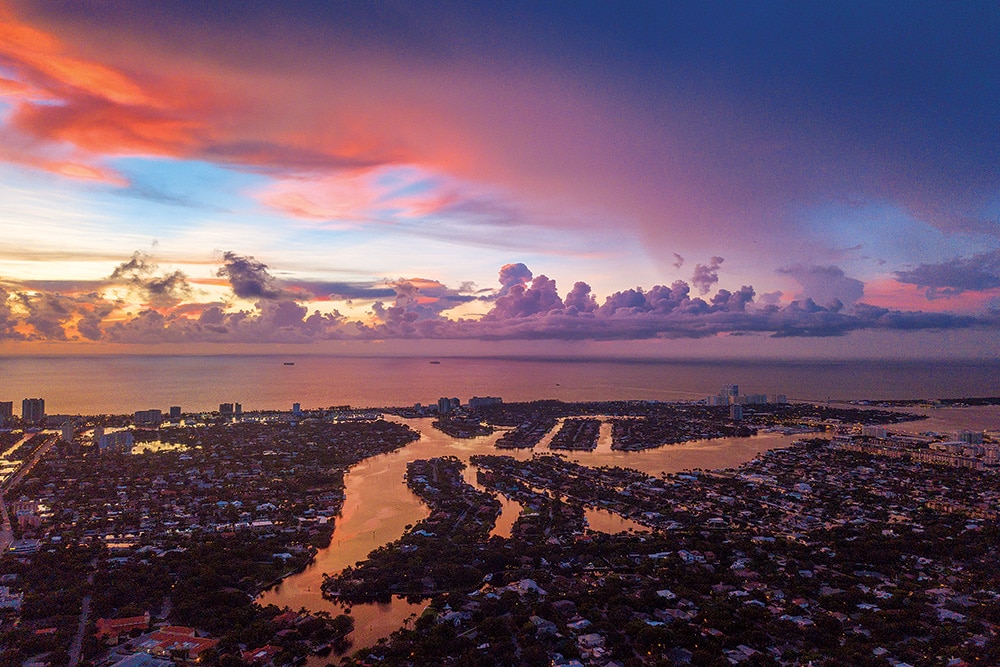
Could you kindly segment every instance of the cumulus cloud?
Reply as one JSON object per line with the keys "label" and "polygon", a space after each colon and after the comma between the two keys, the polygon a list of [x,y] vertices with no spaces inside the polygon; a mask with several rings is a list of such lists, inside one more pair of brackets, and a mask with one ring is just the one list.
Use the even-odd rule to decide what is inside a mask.
{"label": "cumulus cloud", "polygon": [[685,258],[675,252],[673,253],[674,261],[672,264],[675,268],[680,269],[683,265],[685,261]]}
{"label": "cumulus cloud", "polygon": [[243,343],[306,343],[315,341],[350,337],[343,332],[344,322],[339,313],[324,314],[317,311],[310,313],[306,307],[291,300],[271,301],[259,301],[256,309],[227,312],[218,307],[209,307],[195,320],[169,313],[165,314],[152,310],[147,310],[126,321],[113,323],[105,331],[106,340],[123,343],[185,343],[208,342]]}
{"label": "cumulus cloud", "polygon": [[233,292],[238,298],[268,300],[288,298],[291,294],[281,287],[278,282],[268,271],[268,266],[252,257],[239,255],[231,251],[225,251],[223,255],[224,266],[217,271],[216,275],[227,279],[230,283]]}
{"label": "cumulus cloud", "polygon": [[[564,304],[558,294],[555,282],[544,275],[539,275],[531,281],[530,286],[523,282],[515,282],[509,285],[505,293],[497,298],[494,307],[483,319],[488,320],[501,320],[513,318],[522,318],[545,313],[562,308]],[[527,272],[527,267],[520,263],[523,268]]]}
{"label": "cumulus cloud", "polygon": [[718,271],[725,259],[718,256],[713,256],[707,265],[696,264],[694,273],[691,282],[699,291],[703,295],[708,293],[712,286],[719,282]]}
{"label": "cumulus cloud", "polygon": [[[780,307],[776,293],[758,299],[753,286],[745,285],[738,290],[718,289],[712,297],[692,296],[692,285],[681,280],[647,289],[638,287],[613,293],[600,304],[587,283],[577,281],[562,299],[554,281],[543,274],[536,276],[523,264],[507,265],[500,271],[505,292],[493,297],[493,308],[480,319],[453,319],[446,312],[457,305],[482,298],[469,283],[455,289],[433,280],[414,278],[359,284],[356,294],[369,299],[378,290],[390,289],[392,298],[375,300],[366,321],[350,320],[337,312],[311,310],[312,291],[278,284],[265,265],[252,258],[226,252],[219,274],[229,279],[235,294],[255,299],[253,306],[234,311],[225,303],[181,303],[171,307],[145,307],[136,314],[123,312],[123,304],[106,299],[97,291],[69,295],[43,289],[0,288],[0,339],[63,341],[85,339],[129,343],[306,343],[327,340],[419,339],[475,339],[632,340],[655,338],[699,338],[727,334],[757,334],[781,337],[836,337],[860,330],[909,331],[999,326],[1000,310],[977,316],[892,310],[863,303],[848,304],[836,297],[822,303],[807,295]],[[136,254],[113,271],[111,282],[147,284],[156,271],[147,256]],[[796,271],[801,276],[825,275],[850,288],[851,280],[834,267],[813,267]],[[719,266],[720,257],[707,266]]]}
{"label": "cumulus cloud", "polygon": [[171,306],[190,296],[192,292],[186,274],[178,270],[168,273],[157,275],[158,265],[147,255],[137,250],[129,260],[118,265],[109,277],[110,281],[123,283],[136,290],[146,302],[154,306]]}
{"label": "cumulus cloud", "polygon": [[[38,341],[65,341],[80,338],[99,341],[103,336],[102,323],[116,309],[116,305],[95,293],[71,296],[53,292],[16,292],[0,308],[0,338],[6,332],[7,337]],[[26,335],[18,334],[14,328],[19,323],[29,330]],[[16,304],[18,312],[10,306],[10,300]]]}
{"label": "cumulus cloud", "polygon": [[395,281],[390,283],[395,298],[390,306],[380,300],[373,304],[372,311],[380,324],[386,326],[391,331],[401,327],[407,329],[407,334],[411,335],[415,332],[406,327],[407,324],[423,320],[444,319],[442,313],[463,303],[476,300],[478,297],[463,292],[463,286],[456,290],[436,281],[418,278]]}
{"label": "cumulus cloud", "polygon": [[838,301],[847,305],[852,305],[862,298],[864,290],[864,282],[847,276],[841,268],[832,265],[826,266],[813,265],[809,266],[796,265],[779,269],[778,273],[791,276],[802,286],[802,292],[795,297],[799,299],[810,298],[822,304],[833,304]]}
{"label": "cumulus cloud", "polygon": [[755,295],[755,292],[752,286],[742,286],[740,290],[734,293],[724,289],[719,290],[715,297],[711,299],[711,304],[724,310],[743,312],[748,304],[752,303]]}
{"label": "cumulus cloud", "polygon": [[512,263],[504,265],[500,269],[498,278],[501,285],[499,296],[504,296],[514,285],[522,285],[532,280],[533,274],[524,263]]}
{"label": "cumulus cloud", "polygon": [[10,301],[12,296],[10,292],[2,287],[0,287],[0,340],[21,339],[23,336],[14,329],[18,321],[12,309]]}
{"label": "cumulus cloud", "polygon": [[781,290],[772,292],[759,294],[759,302],[764,305],[777,305],[784,293]]}
{"label": "cumulus cloud", "polygon": [[591,287],[586,283],[581,281],[575,283],[572,289],[567,295],[564,302],[568,312],[572,312],[587,313],[595,311],[597,307],[596,297],[591,292]]}
{"label": "cumulus cloud", "polygon": [[33,337],[46,340],[67,340],[67,335],[64,327],[71,319],[75,311],[69,299],[58,294],[48,294],[32,295],[21,293],[18,300],[27,312],[24,322],[34,329],[35,333]]}
{"label": "cumulus cloud", "polygon": [[959,295],[967,291],[980,291],[1000,288],[1000,250],[977,254],[966,258],[956,258],[936,264],[923,264],[911,270],[895,272],[896,279],[900,282],[915,285],[919,288],[926,288],[927,299],[947,298]]}

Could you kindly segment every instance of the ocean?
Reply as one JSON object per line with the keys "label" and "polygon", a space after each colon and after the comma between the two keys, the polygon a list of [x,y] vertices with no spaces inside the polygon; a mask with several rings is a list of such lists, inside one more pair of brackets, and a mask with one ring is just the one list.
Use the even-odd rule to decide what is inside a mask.
{"label": "ocean", "polygon": [[738,384],[742,393],[785,394],[792,400],[944,398],[1000,395],[1000,361],[885,361],[652,361],[458,357],[420,358],[278,355],[136,356],[43,357],[0,357],[0,401],[14,400],[16,413],[24,397],[44,397],[48,414],[130,413],[136,410],[180,405],[184,411],[213,411],[223,402],[241,402],[245,411],[265,409],[289,410],[296,401],[305,409],[333,406],[378,407],[434,403],[440,396],[459,397],[464,404],[471,396],[500,396],[506,401],[557,399],[568,401],[613,400],[693,400],[717,393],[724,384]]}

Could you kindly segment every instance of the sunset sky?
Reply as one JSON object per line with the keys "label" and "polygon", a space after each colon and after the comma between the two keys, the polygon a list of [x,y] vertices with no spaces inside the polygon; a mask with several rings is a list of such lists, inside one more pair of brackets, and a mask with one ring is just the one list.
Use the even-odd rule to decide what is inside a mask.
{"label": "sunset sky", "polygon": [[0,2],[0,352],[198,350],[221,344],[331,346],[347,341],[384,341],[392,350],[426,349],[427,341],[455,341],[463,353],[533,349],[703,354],[850,355],[947,354],[997,358],[1000,342],[1000,7],[994,2],[506,2],[241,2],[88,0]]}

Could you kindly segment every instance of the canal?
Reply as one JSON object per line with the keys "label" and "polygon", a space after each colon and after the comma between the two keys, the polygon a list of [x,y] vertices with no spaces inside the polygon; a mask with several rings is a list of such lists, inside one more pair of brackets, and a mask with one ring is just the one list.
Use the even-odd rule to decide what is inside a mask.
{"label": "canal", "polygon": [[[420,439],[397,451],[369,458],[353,466],[345,477],[345,501],[329,547],[320,550],[312,564],[261,594],[257,602],[297,610],[326,611],[334,615],[344,612],[345,607],[323,597],[321,588],[324,574],[336,573],[363,560],[373,550],[400,537],[407,527],[427,517],[429,510],[404,484],[407,463],[414,460],[451,455],[468,462],[472,454],[495,453],[527,459],[535,452],[548,452],[549,435],[533,450],[496,450],[493,445],[503,432],[471,439],[453,438],[432,427],[432,419],[388,418],[406,424],[420,433]],[[570,452],[568,458],[590,466],[618,466],[634,468],[654,476],[696,468],[712,469],[738,466],[763,451],[786,446],[802,436],[764,434],[749,438],[728,438],[698,441],[639,452],[620,452],[610,450],[610,426],[605,423],[596,449],[591,452]],[[355,630],[351,635],[352,651],[373,644],[405,624],[423,610],[424,604],[411,604],[399,597],[386,604],[361,604],[352,606],[349,611],[355,620]],[[587,517],[592,529],[604,532],[643,529],[639,525],[604,510],[588,509]],[[521,509],[519,504],[501,496],[502,512],[491,534],[506,538]],[[478,488],[474,466],[465,470],[465,479]],[[312,657],[309,667],[321,667],[331,659]]]}

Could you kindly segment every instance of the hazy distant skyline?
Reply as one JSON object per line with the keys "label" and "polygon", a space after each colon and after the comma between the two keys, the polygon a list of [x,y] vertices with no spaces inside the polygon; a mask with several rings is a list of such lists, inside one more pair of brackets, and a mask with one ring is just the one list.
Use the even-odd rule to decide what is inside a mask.
{"label": "hazy distant skyline", "polygon": [[243,345],[367,341],[460,340],[463,353],[498,350],[496,341],[531,341],[532,348],[595,355],[618,341],[652,354],[996,357],[1000,344],[1000,153],[1000,10],[995,3],[545,3],[240,3],[0,0],[0,351],[201,350],[213,342]]}

